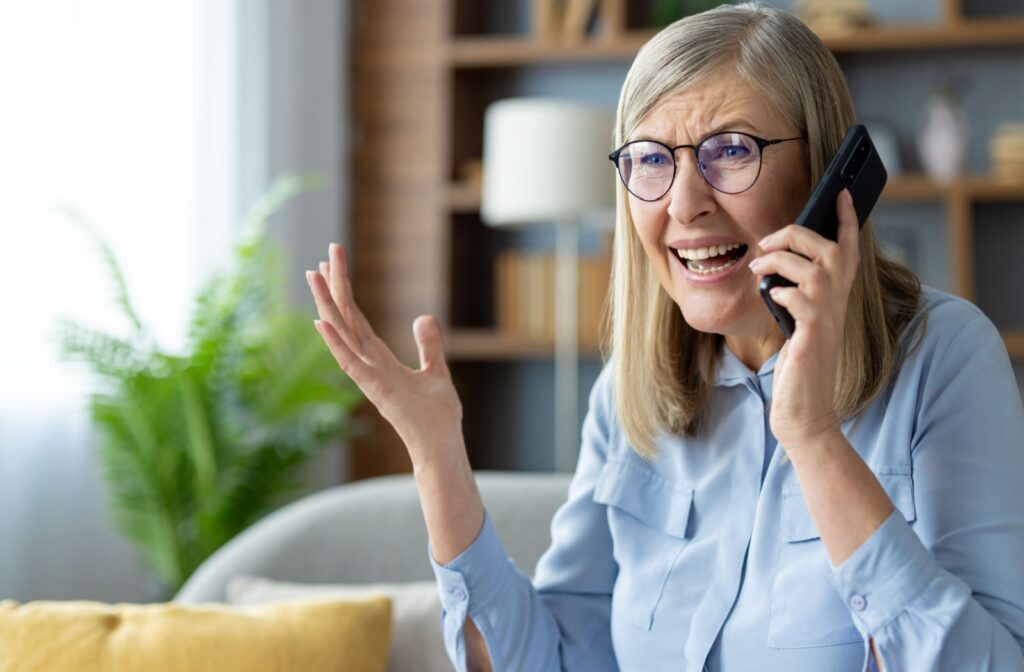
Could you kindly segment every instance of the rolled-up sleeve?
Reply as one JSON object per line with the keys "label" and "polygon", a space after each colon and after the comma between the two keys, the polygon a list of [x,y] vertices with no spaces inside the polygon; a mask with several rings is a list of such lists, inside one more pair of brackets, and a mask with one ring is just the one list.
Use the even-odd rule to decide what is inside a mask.
{"label": "rolled-up sleeve", "polygon": [[912,448],[914,496],[919,517],[911,526],[897,510],[839,567],[832,566],[831,580],[866,640],[873,639],[887,672],[898,670],[1024,670],[1024,422],[1019,393],[1002,340],[989,319],[976,314],[963,325],[946,347],[931,360],[919,389],[919,410]]}
{"label": "rolled-up sleeve", "polygon": [[[489,517],[485,516],[483,528],[475,541],[462,553],[446,565],[442,566],[435,561],[431,551],[430,558],[437,582],[443,608],[442,625],[446,648],[450,657],[459,670],[465,670],[466,655],[462,630],[470,608],[470,597],[472,595],[473,619],[493,609],[495,601],[502,593],[511,577],[517,573],[507,556]],[[515,614],[509,613],[508,617],[513,618]]]}
{"label": "rolled-up sleeve", "polygon": [[613,556],[605,506],[593,502],[593,492],[607,458],[611,408],[608,366],[592,389],[588,414],[584,422],[580,457],[566,500],[552,521],[552,545],[539,561],[534,583],[511,562],[488,516],[476,540],[456,558],[442,567],[430,556],[442,601],[442,631],[449,656],[459,672],[468,669],[463,631],[466,619],[471,618],[485,641],[495,670],[617,670],[610,634],[610,602],[617,569]]}

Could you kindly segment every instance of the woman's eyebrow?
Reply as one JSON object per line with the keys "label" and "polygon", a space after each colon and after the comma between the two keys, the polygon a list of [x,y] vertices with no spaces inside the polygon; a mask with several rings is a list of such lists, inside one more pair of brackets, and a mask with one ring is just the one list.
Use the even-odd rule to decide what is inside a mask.
{"label": "woman's eyebrow", "polygon": [[749,131],[757,133],[759,129],[753,123],[741,118],[733,118],[725,122],[717,125],[701,137],[707,137],[719,133],[729,131]]}
{"label": "woman's eyebrow", "polygon": [[[698,136],[694,142],[698,142],[706,138],[719,133],[730,131],[747,131],[755,133],[759,132],[757,126],[750,122],[737,116],[736,118],[731,118],[727,121],[716,125],[702,134]],[[632,142],[642,140],[653,140],[670,147],[673,146],[673,142],[668,141],[654,135],[646,134],[635,134],[627,142]]]}

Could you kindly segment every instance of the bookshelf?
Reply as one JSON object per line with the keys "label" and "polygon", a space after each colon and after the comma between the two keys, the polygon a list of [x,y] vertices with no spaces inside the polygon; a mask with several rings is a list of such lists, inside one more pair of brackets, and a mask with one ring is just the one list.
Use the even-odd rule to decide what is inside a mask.
{"label": "bookshelf", "polygon": [[[506,36],[460,37],[451,41],[446,53],[449,66],[455,68],[496,68],[574,62],[624,61],[633,59],[638,50],[658,31],[643,29],[632,29],[616,34],[583,42],[548,42],[528,37]],[[1024,43],[1024,19],[961,19],[938,25],[869,26],[844,35],[822,35],[823,40],[833,53],[842,54],[877,51],[902,51],[1011,45]]]}
{"label": "bookshelf", "polygon": [[[599,34],[578,40],[539,39],[526,31],[494,33],[486,12],[508,7],[494,0],[362,0],[358,5],[355,87],[357,143],[354,225],[354,282],[356,297],[384,340],[409,364],[417,361],[409,326],[418,313],[437,314],[445,328],[447,353],[466,408],[466,437],[469,450],[490,440],[484,421],[471,422],[471,416],[501,416],[486,405],[492,370],[531,366],[554,356],[550,340],[508,335],[498,330],[493,271],[496,258],[510,243],[507,234],[487,229],[479,220],[480,192],[474,183],[460,179],[460,165],[480,157],[483,109],[503,90],[500,84],[522,72],[604,65],[625,67],[654,32],[627,17],[606,22]],[[836,55],[891,54],[893,59],[963,51],[1024,47],[1024,15],[1005,17],[967,17],[962,0],[941,0],[941,19],[933,24],[872,25],[846,34],[821,36]],[[946,263],[953,292],[975,299],[975,208],[988,203],[1024,203],[1024,183],[1000,182],[980,173],[940,185],[913,173],[892,180],[883,195],[883,202],[937,206],[944,214],[948,256]],[[371,409],[366,410],[370,434],[357,444],[353,470],[356,477],[409,470],[403,446]],[[1024,330],[1005,330],[1002,334],[1012,357],[1024,360]],[[396,154],[402,148],[411,159],[379,166],[368,172],[359,166],[376,156]],[[582,342],[581,355],[595,361],[599,355],[596,342]],[[617,90],[620,80],[607,84]]]}
{"label": "bookshelf", "polygon": [[[948,261],[954,291],[959,295],[973,299],[974,293],[972,248],[972,223],[971,210],[973,204],[991,202],[1024,202],[1024,182],[997,181],[983,175],[967,176],[950,183],[937,183],[920,174],[894,178],[887,186],[881,198],[883,202],[936,202],[941,204],[947,213],[947,235],[951,241],[959,241],[950,247],[953,252]],[[549,357],[553,356],[553,344],[549,341],[522,341],[503,335],[496,331],[479,329],[465,330],[452,330],[448,345],[449,357],[455,361],[466,360],[479,361],[491,358],[498,360]],[[459,196],[448,204],[462,213],[479,207],[480,191],[469,185],[452,186],[452,192]],[[1004,339],[1012,358],[1024,358],[1024,331],[1003,331]],[[597,342],[582,342],[581,355],[593,357],[598,356]]]}

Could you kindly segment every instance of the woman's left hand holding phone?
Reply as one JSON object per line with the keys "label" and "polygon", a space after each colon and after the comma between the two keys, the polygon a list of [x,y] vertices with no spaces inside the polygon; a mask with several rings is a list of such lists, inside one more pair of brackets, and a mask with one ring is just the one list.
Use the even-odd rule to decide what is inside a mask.
{"label": "woman's left hand holding phone", "polygon": [[781,348],[774,369],[770,426],[777,439],[786,448],[812,443],[825,434],[839,431],[839,421],[834,408],[835,388],[844,333],[848,300],[859,262],[859,229],[857,215],[848,191],[843,190],[838,197],[836,205],[839,222],[838,242],[834,242],[804,227],[794,224],[784,227],[762,240],[760,244],[765,253],[751,264],[751,268],[760,278],[776,272],[797,284],[791,287],[779,287],[772,290],[772,299],[791,313],[797,324],[794,334]]}

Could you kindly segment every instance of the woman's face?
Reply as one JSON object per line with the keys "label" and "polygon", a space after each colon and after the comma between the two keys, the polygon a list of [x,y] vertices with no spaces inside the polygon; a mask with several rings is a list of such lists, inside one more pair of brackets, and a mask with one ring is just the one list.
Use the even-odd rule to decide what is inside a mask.
{"label": "woman's face", "polygon": [[[747,266],[759,252],[757,241],[796,219],[809,193],[809,173],[805,141],[799,140],[764,147],[760,173],[752,187],[742,193],[728,194],[712,189],[699,172],[692,149],[676,150],[677,172],[671,188],[663,198],[649,203],[629,194],[629,206],[634,225],[663,288],[680,308],[687,323],[697,330],[730,336],[758,338],[773,333],[771,317],[759,294],[757,278]],[[653,139],[672,147],[683,144],[697,144],[713,132],[740,131],[766,139],[792,138],[801,135],[762,95],[733,74],[679,91],[659,104],[637,127],[628,140]],[[743,256],[720,272],[715,258],[689,261],[680,257],[680,249],[688,256],[698,257],[711,252],[704,247],[738,245]],[[720,260],[730,260],[740,252],[730,250]]]}

